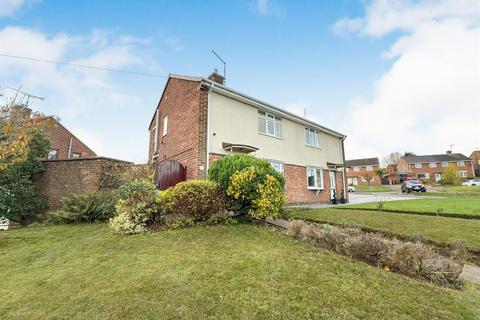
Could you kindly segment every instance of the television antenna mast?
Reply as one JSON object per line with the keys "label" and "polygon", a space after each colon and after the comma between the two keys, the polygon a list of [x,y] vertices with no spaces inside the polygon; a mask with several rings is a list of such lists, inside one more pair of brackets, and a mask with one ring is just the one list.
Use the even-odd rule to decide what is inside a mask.
{"label": "television antenna mast", "polygon": [[214,55],[223,63],[223,72],[224,82],[226,82],[226,63],[213,49],[211,50]]}
{"label": "television antenna mast", "polygon": [[23,96],[22,101],[23,103],[23,98],[27,97],[27,100],[25,104],[26,105],[28,106],[31,98],[33,99],[37,99],[43,101],[45,100],[45,97],[41,97],[25,91],[20,89],[23,88],[20,86],[19,88],[15,88],[7,86],[2,86],[4,87],[0,87],[1,88],[3,88],[11,90],[16,92],[16,94],[21,93]]}

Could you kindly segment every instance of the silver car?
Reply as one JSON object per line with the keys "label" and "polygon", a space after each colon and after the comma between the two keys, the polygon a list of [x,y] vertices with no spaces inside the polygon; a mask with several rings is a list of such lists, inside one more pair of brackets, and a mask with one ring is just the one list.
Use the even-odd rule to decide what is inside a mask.
{"label": "silver car", "polygon": [[480,178],[473,178],[475,179],[468,180],[462,183],[462,186],[480,186]]}

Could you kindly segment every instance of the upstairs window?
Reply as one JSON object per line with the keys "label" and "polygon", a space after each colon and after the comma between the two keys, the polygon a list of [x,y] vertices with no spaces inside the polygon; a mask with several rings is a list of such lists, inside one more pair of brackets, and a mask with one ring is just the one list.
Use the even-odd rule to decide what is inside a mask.
{"label": "upstairs window", "polygon": [[321,168],[313,167],[307,167],[307,183],[308,189],[318,190],[323,189],[324,189],[323,178],[323,171]]}
{"label": "upstairs window", "polygon": [[366,167],[367,172],[368,171],[373,171],[373,166],[369,165]]}
{"label": "upstairs window", "polygon": [[437,166],[436,162],[430,162],[429,165],[430,168],[436,168]]}
{"label": "upstairs window", "polygon": [[445,168],[448,167],[448,162],[446,161],[442,161],[441,165],[443,165],[441,166]]}
{"label": "upstairs window", "polygon": [[309,128],[305,128],[305,141],[306,145],[317,147],[320,147],[320,133],[317,131]]}
{"label": "upstairs window", "polygon": [[49,160],[53,160],[58,159],[58,150],[56,149],[50,149],[48,152],[47,159]]}
{"label": "upstairs window", "polygon": [[415,168],[420,169],[418,168],[422,168],[422,164],[420,163],[415,163]]}
{"label": "upstairs window", "polygon": [[463,161],[457,161],[457,166],[461,167],[465,166],[465,162]]}
{"label": "upstairs window", "polygon": [[353,169],[354,172],[359,172],[360,171],[360,167],[358,166],[354,166]]}
{"label": "upstairs window", "polygon": [[268,135],[273,136],[278,138],[282,138],[282,119],[279,117],[262,111],[258,111],[258,132]]}
{"label": "upstairs window", "polygon": [[72,153],[72,158],[80,158],[81,156],[81,154],[79,153]]}

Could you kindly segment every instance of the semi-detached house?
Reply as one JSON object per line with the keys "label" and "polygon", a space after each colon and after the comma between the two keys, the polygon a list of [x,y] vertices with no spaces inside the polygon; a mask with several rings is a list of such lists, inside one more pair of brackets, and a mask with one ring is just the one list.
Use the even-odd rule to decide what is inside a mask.
{"label": "semi-detached house", "polygon": [[207,78],[176,75],[170,75],[149,126],[150,137],[149,154],[149,161],[159,165],[168,160],[175,160],[186,166],[186,179],[205,179],[210,164],[217,159],[232,153],[247,153],[269,161],[273,167],[285,176],[285,194],[289,203],[329,202],[334,191],[338,199],[345,192],[346,180],[344,168],[344,141],[347,136],[326,127],[234,90],[224,85],[224,79],[218,73],[214,73]]}

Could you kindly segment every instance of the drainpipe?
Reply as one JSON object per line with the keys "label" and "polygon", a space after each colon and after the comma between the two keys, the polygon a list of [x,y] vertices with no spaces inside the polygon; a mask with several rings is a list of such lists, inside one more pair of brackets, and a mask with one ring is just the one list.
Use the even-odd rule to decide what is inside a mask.
{"label": "drainpipe", "polygon": [[70,137],[68,148],[68,152],[67,157],[69,159],[71,158],[72,150],[73,139],[74,138]]}
{"label": "drainpipe", "polygon": [[345,158],[345,154],[344,141],[346,138],[346,136],[344,136],[341,140],[341,148],[343,163],[342,175],[343,181],[343,191],[346,201],[349,202],[349,198],[348,189],[346,185],[346,181],[345,177],[346,177]]}
{"label": "drainpipe", "polygon": [[207,134],[206,149],[206,163],[205,178],[208,179],[209,160],[209,156],[210,136],[210,110],[211,110],[210,106],[210,102],[211,92],[215,84],[212,82],[213,83],[209,84],[207,100],[207,131],[206,136]]}

